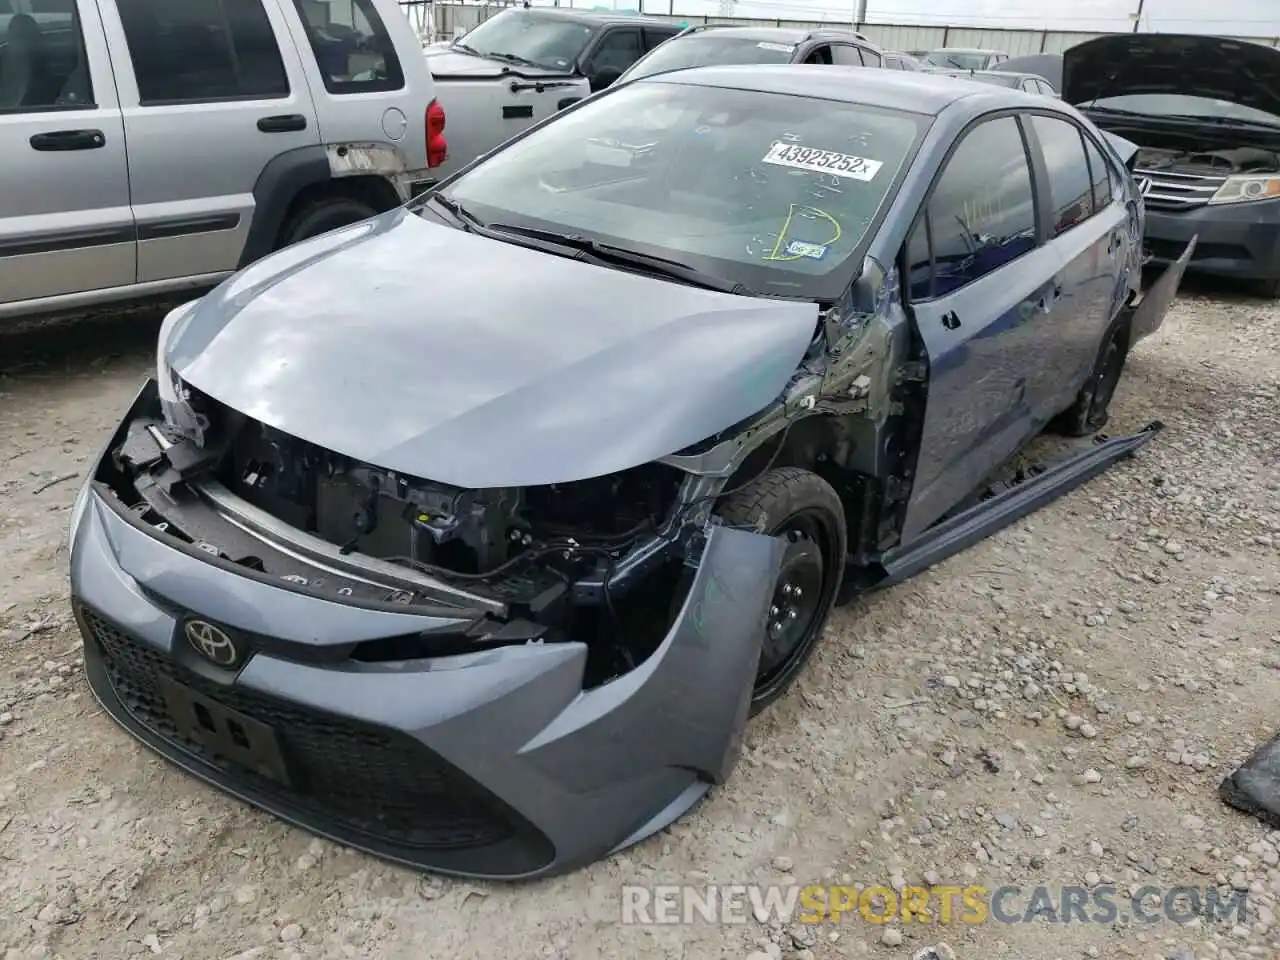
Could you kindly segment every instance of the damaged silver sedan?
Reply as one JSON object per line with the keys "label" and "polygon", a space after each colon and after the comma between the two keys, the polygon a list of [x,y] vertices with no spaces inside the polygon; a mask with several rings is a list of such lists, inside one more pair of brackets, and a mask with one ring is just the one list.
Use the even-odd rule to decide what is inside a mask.
{"label": "damaged silver sedan", "polygon": [[[661,830],[731,774],[747,718],[784,693],[813,651],[833,605],[938,561],[1135,451],[1154,431],[1109,440],[1098,432],[1131,347],[1160,325],[1190,251],[1148,292],[1141,292],[1141,197],[1109,143],[1072,108],[990,86],[923,75],[799,66],[704,68],[618,85],[520,136],[405,207],[271,255],[165,319],[155,370],[107,444],[75,506],[71,535],[72,594],[93,692],[127,731],[197,776],[308,829],[387,858],[440,872],[500,878],[541,876],[582,865]],[[993,488],[998,466],[1049,423],[1089,440],[1060,462]]]}

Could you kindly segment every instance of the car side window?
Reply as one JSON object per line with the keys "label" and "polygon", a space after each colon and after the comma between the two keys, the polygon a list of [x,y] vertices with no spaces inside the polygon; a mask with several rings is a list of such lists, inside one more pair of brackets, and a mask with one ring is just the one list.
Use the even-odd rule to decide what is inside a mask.
{"label": "car side window", "polygon": [[919,217],[908,240],[905,250],[905,262],[907,277],[907,283],[910,299],[914,301],[929,300],[933,295],[932,287],[934,272],[934,267],[931,249],[929,216],[927,206]]}
{"label": "car side window", "polygon": [[73,4],[59,4],[56,10],[37,10],[40,20],[27,13],[17,13],[8,19],[7,30],[0,32],[0,114],[38,112],[56,109],[91,108],[94,102],[81,26]]}
{"label": "car side window", "polygon": [[645,43],[645,51],[651,50],[673,36],[679,31],[665,30],[660,28],[646,27],[642,30]]}
{"label": "car side window", "polygon": [[642,55],[640,31],[633,29],[616,29],[606,33],[591,56],[592,69],[596,72],[608,68],[615,68],[620,71],[624,71]]}
{"label": "car side window", "polygon": [[1086,135],[1084,139],[1085,147],[1093,190],[1093,199],[1096,210],[1102,210],[1112,202],[1112,172],[1111,165],[1107,163],[1101,152],[1091,139]]}
{"label": "car side window", "polygon": [[382,92],[403,89],[406,80],[392,40],[372,0],[294,0],[298,14],[306,28],[309,41],[327,91],[334,95],[370,92]]}
{"label": "car side window", "polygon": [[122,22],[142,105],[241,99],[276,99],[288,96],[290,87],[276,39],[261,0],[184,0],[180,4],[160,0],[116,0]]}
{"label": "car side window", "polygon": [[820,44],[811,50],[804,60],[804,64],[815,64],[828,65],[832,64],[832,55],[830,46],[827,44]]}
{"label": "car side window", "polygon": [[883,58],[876,52],[867,48],[861,48],[862,61],[865,65],[873,67],[883,67]]}
{"label": "car side window", "polygon": [[1059,236],[1090,217],[1094,211],[1092,190],[1081,131],[1075,124],[1062,119],[1041,115],[1031,115],[1030,120],[1040,144],[1048,175],[1052,211],[1052,236]]}
{"label": "car side window", "polygon": [[832,56],[832,62],[836,65],[863,65],[864,61],[857,46],[846,44],[833,44],[831,48]]}
{"label": "car side window", "polygon": [[1034,250],[1037,242],[1035,208],[1030,166],[1019,123],[1011,115],[984,121],[969,131],[954,150],[925,205],[930,268],[927,288],[922,280],[919,237],[913,237],[915,253],[908,243],[908,266],[913,297],[924,300],[918,291],[928,289],[930,298],[948,295]]}

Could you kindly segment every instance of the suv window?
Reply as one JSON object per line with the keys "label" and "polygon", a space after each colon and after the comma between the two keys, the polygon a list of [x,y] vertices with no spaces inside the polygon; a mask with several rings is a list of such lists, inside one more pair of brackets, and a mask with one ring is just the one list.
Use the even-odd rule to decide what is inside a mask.
{"label": "suv window", "polygon": [[639,29],[615,29],[606,33],[591,55],[591,70],[596,73],[605,68],[614,68],[621,72],[631,66],[643,54]]}
{"label": "suv window", "polygon": [[7,19],[7,30],[0,32],[0,102],[0,113],[37,112],[54,108],[89,107],[94,103],[79,21],[72,9],[62,13],[41,14],[39,21],[24,12]]}
{"label": "suv window", "polygon": [[845,44],[833,44],[832,49],[832,58],[835,65],[864,65],[864,60],[858,47]]}
{"label": "suv window", "polygon": [[643,30],[646,50],[651,50],[663,42],[677,34],[678,30],[669,30],[660,28],[646,27]]}
{"label": "suv window", "polygon": [[183,0],[179,4],[161,0],[117,0],[142,104],[241,99],[269,99],[287,97],[290,87],[275,37],[261,0]]}
{"label": "suv window", "polygon": [[805,58],[803,62],[806,64],[813,64],[828,65],[832,64],[832,59],[831,46],[825,43],[814,47]]}
{"label": "suv window", "polygon": [[1029,119],[1040,143],[1048,174],[1050,199],[1053,212],[1052,231],[1054,236],[1059,236],[1093,215],[1093,197],[1080,129],[1076,125],[1065,120],[1041,115],[1034,115]]}
{"label": "suv window", "polygon": [[328,93],[339,94],[398,90],[404,87],[404,76],[394,45],[380,16],[370,0],[294,0],[299,16],[307,27],[309,41]]}
{"label": "suv window", "polygon": [[883,67],[883,58],[876,52],[867,48],[862,48],[861,51],[862,60],[865,65],[875,67]]}
{"label": "suv window", "polygon": [[923,238],[914,236],[907,249],[912,295],[919,300],[948,295],[1025,254],[1036,247],[1035,207],[1030,168],[1018,121],[1008,116],[983,122],[966,134],[951,156],[926,205],[928,257],[921,257]]}

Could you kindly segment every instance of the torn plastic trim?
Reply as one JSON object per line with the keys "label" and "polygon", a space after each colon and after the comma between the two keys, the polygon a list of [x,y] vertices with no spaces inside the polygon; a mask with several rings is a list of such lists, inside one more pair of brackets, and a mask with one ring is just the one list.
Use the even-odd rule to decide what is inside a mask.
{"label": "torn plastic trim", "polygon": [[937,524],[904,548],[886,553],[880,564],[886,575],[873,585],[878,589],[898,584],[983,540],[1007,526],[1050,503],[1101,473],[1118,461],[1131,456],[1164,428],[1160,421],[1154,421],[1138,433],[1114,438],[1097,435],[1094,445],[1048,466],[1041,472]]}

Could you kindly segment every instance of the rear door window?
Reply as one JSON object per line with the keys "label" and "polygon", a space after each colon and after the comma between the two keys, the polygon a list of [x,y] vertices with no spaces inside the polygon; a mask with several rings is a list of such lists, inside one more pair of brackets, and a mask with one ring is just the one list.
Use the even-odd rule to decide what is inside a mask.
{"label": "rear door window", "polygon": [[674,36],[679,31],[673,30],[667,30],[659,28],[646,27],[642,30],[646,51],[651,50],[666,40]]}
{"label": "rear door window", "polygon": [[876,52],[867,48],[861,48],[861,53],[864,65],[874,67],[883,67],[883,58]]}
{"label": "rear door window", "polygon": [[1112,188],[1113,172],[1112,166],[1107,163],[1098,147],[1086,135],[1084,139],[1093,191],[1093,199],[1096,210],[1101,210],[1111,203],[1113,194]]}
{"label": "rear door window", "polygon": [[1040,143],[1048,175],[1052,214],[1052,235],[1059,236],[1093,215],[1093,195],[1081,131],[1075,124],[1062,119],[1041,115],[1032,115],[1030,121]]}
{"label": "rear door window", "polygon": [[832,46],[832,56],[834,65],[863,65],[864,61],[859,50],[856,46],[844,44],[836,44]]}
{"label": "rear door window", "polygon": [[186,0],[176,3],[165,0],[116,0],[125,35],[142,105],[171,103],[249,99],[280,99],[288,96],[290,88],[275,35],[260,0]]}
{"label": "rear door window", "polygon": [[332,94],[344,94],[400,90],[405,84],[402,68],[393,43],[378,12],[370,0],[294,0],[299,16],[306,27],[309,41],[327,91]]}
{"label": "rear door window", "polygon": [[[93,93],[89,77],[82,33],[73,6],[64,0],[62,10],[39,12],[35,17],[21,12],[0,21],[0,114],[9,113],[39,112],[56,108],[93,107]],[[0,16],[12,13],[12,7],[7,0],[0,0]]]}
{"label": "rear door window", "polygon": [[635,29],[614,29],[605,34],[591,56],[592,71],[597,72],[607,68],[613,68],[621,72],[631,66],[643,54],[640,31]]}
{"label": "rear door window", "polygon": [[918,227],[908,247],[908,268],[912,294],[918,299],[945,296],[1010,263],[1036,247],[1035,206],[1030,167],[1019,124],[1012,116],[990,119],[971,129],[952,153],[927,203],[929,257],[921,257],[923,238]]}

